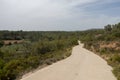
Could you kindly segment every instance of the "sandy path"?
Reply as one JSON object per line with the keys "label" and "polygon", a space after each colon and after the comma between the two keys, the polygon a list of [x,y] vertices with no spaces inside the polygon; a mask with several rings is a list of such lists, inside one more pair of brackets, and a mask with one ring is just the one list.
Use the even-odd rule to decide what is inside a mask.
{"label": "sandy path", "polygon": [[107,65],[106,61],[105,61],[101,58],[93,53],[83,48],[82,49],[82,44],[79,45],[74,47],[72,53],[72,55],[68,58],[66,59],[53,64],[54,65],[51,65],[35,72],[35,73],[30,74],[29,76],[25,77],[22,79],[20,80],[116,80],[116,79],[112,73],[111,71],[112,69],[111,67]]}

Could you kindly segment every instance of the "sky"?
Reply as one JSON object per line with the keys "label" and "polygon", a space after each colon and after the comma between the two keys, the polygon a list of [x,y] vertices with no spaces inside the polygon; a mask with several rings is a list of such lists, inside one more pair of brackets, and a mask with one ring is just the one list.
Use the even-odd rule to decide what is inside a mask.
{"label": "sky", "polygon": [[16,30],[35,31],[76,31],[76,30],[78,31],[96,28],[103,28],[105,25],[110,24],[115,24],[119,22],[120,22],[120,0],[0,0],[0,30]]}

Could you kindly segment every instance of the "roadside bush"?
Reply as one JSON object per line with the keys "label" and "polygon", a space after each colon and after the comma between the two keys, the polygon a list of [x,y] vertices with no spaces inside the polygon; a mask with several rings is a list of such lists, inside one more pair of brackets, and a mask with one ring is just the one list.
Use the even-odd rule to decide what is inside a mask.
{"label": "roadside bush", "polygon": [[112,57],[112,61],[115,62],[116,62],[120,63],[120,55],[116,54]]}
{"label": "roadside bush", "polygon": [[120,80],[120,65],[118,66],[113,69],[113,73],[114,73],[118,80]]}

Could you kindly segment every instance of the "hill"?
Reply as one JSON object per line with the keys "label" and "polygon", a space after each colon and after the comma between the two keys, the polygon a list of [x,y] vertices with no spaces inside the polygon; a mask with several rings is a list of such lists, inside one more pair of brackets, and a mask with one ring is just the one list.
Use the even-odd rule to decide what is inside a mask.
{"label": "hill", "polygon": [[107,63],[113,67],[113,72],[116,76],[118,79],[119,80],[120,80],[120,23],[117,24],[113,25],[110,25],[110,24],[104,27],[104,29],[92,30],[83,31],[80,35],[80,39],[84,44],[85,42],[85,46],[84,47],[94,52],[99,55],[103,58],[109,62]]}

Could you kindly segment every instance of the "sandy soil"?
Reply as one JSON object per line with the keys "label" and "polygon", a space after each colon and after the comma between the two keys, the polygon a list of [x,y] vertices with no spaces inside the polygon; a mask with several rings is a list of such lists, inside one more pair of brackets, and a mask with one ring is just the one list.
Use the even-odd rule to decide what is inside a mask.
{"label": "sandy soil", "polygon": [[30,75],[25,77],[25,76],[20,80],[116,80],[116,79],[112,73],[112,71],[111,73],[112,68],[106,64],[108,63],[101,58],[92,52],[89,51],[81,47],[84,45],[79,42],[79,45],[74,47],[72,51],[72,55],[68,58],[64,60],[60,61],[49,66],[35,72],[30,74]]}

